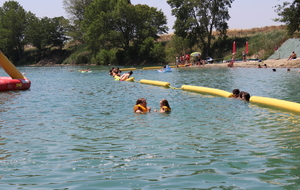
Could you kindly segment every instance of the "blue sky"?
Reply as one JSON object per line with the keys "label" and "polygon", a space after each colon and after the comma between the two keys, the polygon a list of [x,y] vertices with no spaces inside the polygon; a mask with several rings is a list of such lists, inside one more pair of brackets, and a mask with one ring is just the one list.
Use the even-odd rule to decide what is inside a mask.
{"label": "blue sky", "polygon": [[[231,17],[232,18],[228,21],[230,29],[248,29],[273,25],[278,25],[282,24],[271,20],[277,17],[274,6],[283,3],[284,1],[293,2],[293,0],[235,0],[232,4],[232,8],[228,10]],[[63,7],[62,0],[16,0],[26,11],[30,11],[38,17],[44,17],[46,16],[50,18],[62,16],[67,17],[67,15]],[[167,17],[168,21],[169,33],[173,32],[172,28],[175,18],[171,14],[171,10],[170,6],[166,2],[166,0],[131,0],[131,4],[146,4],[152,7],[156,7],[160,10],[162,10]],[[0,0],[0,7],[5,2],[9,0]]]}

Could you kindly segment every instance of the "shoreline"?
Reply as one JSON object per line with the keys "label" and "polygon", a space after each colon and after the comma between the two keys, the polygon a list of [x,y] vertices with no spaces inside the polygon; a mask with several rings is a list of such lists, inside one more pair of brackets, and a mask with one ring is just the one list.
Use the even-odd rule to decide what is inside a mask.
{"label": "shoreline", "polygon": [[[240,62],[242,61],[235,62],[233,67],[249,67],[251,68],[258,67],[259,63],[262,67],[265,63],[266,64],[268,68],[300,68],[300,58],[297,59],[288,61],[287,59],[282,59],[274,60],[276,59],[269,60],[265,60],[261,62],[254,61]],[[65,64],[60,64],[49,63],[45,64],[36,64],[26,65],[29,66],[93,66],[96,64],[77,64],[73,65]],[[205,64],[204,67],[227,67],[228,62],[225,63],[219,63]],[[201,67],[203,66],[198,66],[193,65],[189,67]],[[175,63],[169,63],[169,65],[175,65]],[[141,65],[135,65],[138,66],[143,66]],[[163,64],[160,65],[163,66]],[[125,64],[124,67],[126,67]]]}
{"label": "shoreline", "polygon": [[[254,67],[258,67],[258,65],[261,65],[263,67],[264,64],[266,64],[268,68],[300,68],[300,58],[297,59],[288,61],[287,59],[271,60],[265,60],[261,62],[254,61],[240,62],[236,62],[234,63],[234,67],[249,67],[253,68]],[[205,67],[227,67],[227,64],[229,63],[215,63],[211,64],[205,64]]]}

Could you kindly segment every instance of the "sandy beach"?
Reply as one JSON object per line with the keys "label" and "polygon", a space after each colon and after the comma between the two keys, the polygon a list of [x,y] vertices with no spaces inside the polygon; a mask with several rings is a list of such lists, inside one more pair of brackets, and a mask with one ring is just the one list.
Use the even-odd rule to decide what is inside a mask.
{"label": "sandy beach", "polygon": [[[256,67],[260,64],[262,67],[265,63],[266,64],[268,68],[300,68],[300,60],[299,58],[297,59],[288,61],[287,59],[271,60],[267,60],[260,62],[255,61],[243,62],[236,62],[234,63],[234,67]],[[227,63],[215,63],[213,64],[206,64],[205,67],[227,67]]]}

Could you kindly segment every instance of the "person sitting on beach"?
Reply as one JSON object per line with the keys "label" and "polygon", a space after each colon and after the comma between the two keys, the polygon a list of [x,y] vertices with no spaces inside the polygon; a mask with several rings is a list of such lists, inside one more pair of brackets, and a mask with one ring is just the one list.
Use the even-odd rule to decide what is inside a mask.
{"label": "person sitting on beach", "polygon": [[247,101],[251,100],[250,99],[250,94],[247,92],[241,91],[239,95],[239,99]]}
{"label": "person sitting on beach", "polygon": [[140,98],[136,101],[136,105],[133,107],[133,111],[136,113],[146,113],[151,111],[151,108],[149,107],[147,107],[147,103],[145,98]]}
{"label": "person sitting on beach", "polygon": [[125,73],[120,77],[120,81],[125,81],[127,79],[131,76],[133,72],[131,71],[127,73]]}
{"label": "person sitting on beach", "polygon": [[205,64],[204,60],[201,59],[201,53],[200,53],[197,55],[196,62],[197,60],[196,65],[200,65],[198,66],[203,65]]}
{"label": "person sitting on beach", "polygon": [[263,68],[267,68],[267,66],[268,65],[264,64]]}
{"label": "person sitting on beach", "polygon": [[297,59],[297,56],[295,52],[293,51],[291,55],[289,56],[288,60]]}
{"label": "person sitting on beach", "polygon": [[[171,107],[169,105],[168,101],[165,99],[164,99],[160,101],[160,112],[163,113],[167,112],[171,112]],[[157,111],[156,109],[155,111]]]}
{"label": "person sitting on beach", "polygon": [[239,98],[240,90],[238,89],[233,89],[232,93],[233,93],[232,99],[233,98]]}
{"label": "person sitting on beach", "polygon": [[262,68],[260,64],[258,64],[257,68]]}

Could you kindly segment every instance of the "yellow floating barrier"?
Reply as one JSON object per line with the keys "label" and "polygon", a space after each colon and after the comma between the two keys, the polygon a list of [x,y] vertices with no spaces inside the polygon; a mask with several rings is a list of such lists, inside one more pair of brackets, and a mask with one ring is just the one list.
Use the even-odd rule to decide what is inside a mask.
{"label": "yellow floating barrier", "polygon": [[131,77],[127,79],[124,81],[133,82],[134,82],[135,77],[134,79],[134,77]]}
{"label": "yellow floating barrier", "polygon": [[2,52],[1,50],[0,53],[0,65],[9,76],[13,79],[26,79],[24,75],[23,77],[23,74],[18,70],[17,69],[8,59]]}
{"label": "yellow floating barrier", "polygon": [[157,81],[151,80],[142,79],[141,81],[140,79],[140,83],[147,84],[155,85],[160,86],[166,87],[169,88],[170,87],[170,83],[168,82]]}
{"label": "yellow floating barrier", "polygon": [[136,68],[121,68],[120,71],[131,71],[136,70]]}
{"label": "yellow floating barrier", "polygon": [[224,97],[228,98],[231,97],[232,97],[232,93],[222,90],[212,88],[196,86],[186,85],[182,85],[181,89],[183,90],[196,92],[208,94]]}
{"label": "yellow floating barrier", "polygon": [[143,70],[147,70],[156,69],[162,69],[164,67],[160,66],[162,67],[144,67]]}
{"label": "yellow floating barrier", "polygon": [[265,97],[256,96],[253,96],[249,98],[251,103],[261,104],[259,105],[264,105],[276,108],[287,110],[300,113],[300,104],[298,103],[288,101],[277,99]]}

